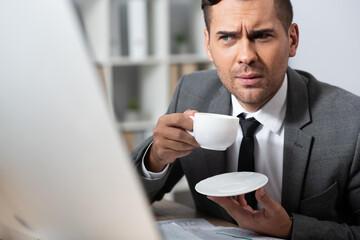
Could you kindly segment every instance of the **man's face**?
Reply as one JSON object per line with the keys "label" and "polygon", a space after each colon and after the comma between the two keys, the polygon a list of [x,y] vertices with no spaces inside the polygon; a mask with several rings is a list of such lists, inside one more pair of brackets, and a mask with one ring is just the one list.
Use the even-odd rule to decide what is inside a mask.
{"label": "man's face", "polygon": [[210,31],[205,30],[205,44],[209,60],[214,62],[220,78],[223,84],[238,100],[243,107],[251,112],[256,111],[272,98],[281,86],[286,72],[289,57],[295,56],[298,42],[298,29],[296,24],[291,25],[289,31],[285,31],[275,12],[273,0],[224,0],[210,8]]}

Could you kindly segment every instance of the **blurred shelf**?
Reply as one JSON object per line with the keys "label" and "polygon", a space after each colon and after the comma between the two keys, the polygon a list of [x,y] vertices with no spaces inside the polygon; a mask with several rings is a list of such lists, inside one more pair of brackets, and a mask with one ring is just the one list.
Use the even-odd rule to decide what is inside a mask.
{"label": "blurred shelf", "polygon": [[114,57],[110,58],[108,61],[97,61],[96,63],[97,65],[108,66],[137,66],[156,65],[162,63],[169,64],[173,64],[196,63],[209,63],[209,61],[206,55],[198,54],[194,54],[188,53],[190,54],[175,54],[169,55],[168,60],[150,56],[144,59],[132,59],[128,57]]}
{"label": "blurred shelf", "polygon": [[[146,14],[139,12],[136,21],[130,20],[129,15],[129,4],[132,0],[91,0],[87,1],[79,1],[82,22],[92,55],[105,87],[109,104],[118,121],[124,119],[130,102],[136,100],[140,108],[143,112],[143,116],[147,116],[146,120],[126,121],[118,123],[118,129],[133,138],[132,148],[136,146],[139,141],[138,136],[146,137],[147,133],[152,132],[155,127],[157,119],[166,112],[174,89],[181,75],[200,70],[207,69],[213,65],[208,61],[204,47],[204,37],[203,30],[205,26],[203,19],[203,13],[197,0],[146,0],[138,2],[146,2]],[[132,55],[130,50],[134,43],[130,33],[130,29],[137,29],[138,33],[144,33],[143,37],[147,48],[146,53],[139,59],[133,57],[138,55]],[[174,36],[179,33],[185,35],[187,48],[183,50],[174,41]],[[145,32],[133,26],[145,22]],[[176,52],[184,52],[184,54],[172,54]]]}
{"label": "blurred shelf", "polygon": [[155,65],[160,63],[160,61],[158,58],[149,56],[150,57],[148,57],[144,59],[132,59],[128,57],[113,57],[111,58],[107,61],[97,61],[96,64],[104,66],[115,66],[113,67],[120,66],[118,67],[125,66],[138,66]]}
{"label": "blurred shelf", "polygon": [[154,129],[156,124],[152,121],[148,120],[138,120],[140,121],[136,121],[120,122],[118,124],[118,129],[125,132],[130,132],[147,131],[152,130]]}
{"label": "blurred shelf", "polygon": [[194,54],[188,53],[190,54],[172,54],[170,57],[169,61],[171,64],[175,64],[192,63],[209,63],[209,61],[206,55],[204,54]]}

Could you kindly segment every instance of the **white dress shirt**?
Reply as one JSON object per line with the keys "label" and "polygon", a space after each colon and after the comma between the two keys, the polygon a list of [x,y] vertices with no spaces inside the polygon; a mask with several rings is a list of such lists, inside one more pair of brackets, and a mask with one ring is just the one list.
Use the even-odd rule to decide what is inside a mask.
{"label": "white dress shirt", "polygon": [[[254,149],[255,171],[263,174],[267,176],[269,180],[264,188],[273,199],[281,204],[282,177],[283,167],[284,132],[284,122],[286,110],[287,82],[287,74],[281,87],[275,95],[259,110],[253,113],[249,113],[240,105],[235,96],[231,95],[232,109],[232,115],[237,116],[241,113],[246,113],[246,118],[253,117],[261,124],[255,133],[254,140]],[[238,165],[238,158],[240,146],[243,134],[239,124],[237,137],[233,145],[228,148],[228,159],[226,168],[227,172],[236,172]],[[168,166],[160,173],[151,172],[146,169],[143,157],[142,166],[144,177],[155,180],[160,178],[165,175],[166,171],[168,170]],[[145,156],[152,143],[151,143],[144,155]]]}

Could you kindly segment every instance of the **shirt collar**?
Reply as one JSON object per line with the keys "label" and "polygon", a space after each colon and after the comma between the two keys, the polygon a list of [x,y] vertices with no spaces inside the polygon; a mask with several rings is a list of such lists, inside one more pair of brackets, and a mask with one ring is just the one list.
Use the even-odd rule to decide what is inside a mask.
{"label": "shirt collar", "polygon": [[282,85],[276,94],[260,109],[256,112],[252,113],[247,112],[239,103],[234,95],[231,94],[232,110],[232,115],[237,116],[242,113],[245,113],[249,117],[254,117],[258,121],[266,128],[275,133],[278,133],[280,130],[285,118],[286,109],[286,105],[287,87],[288,83],[287,74],[285,74],[284,80]]}

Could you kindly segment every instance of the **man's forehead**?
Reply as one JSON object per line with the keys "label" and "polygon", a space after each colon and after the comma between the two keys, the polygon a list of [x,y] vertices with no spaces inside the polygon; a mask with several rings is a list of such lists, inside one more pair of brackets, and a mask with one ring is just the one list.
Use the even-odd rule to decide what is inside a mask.
{"label": "man's forehead", "polygon": [[270,25],[277,18],[275,12],[272,0],[224,0],[219,3],[211,7],[210,16],[211,14],[211,23],[218,23],[229,20],[234,20],[233,22],[229,21],[228,22],[229,25],[235,25],[243,21],[250,23],[254,27],[260,25]]}
{"label": "man's forehead", "polygon": [[232,14],[236,14],[245,16],[247,15],[251,16],[252,15],[256,15],[271,14],[275,13],[274,3],[273,0],[223,0],[218,3],[218,4],[211,6],[211,11],[210,11],[212,16],[222,16]]}

